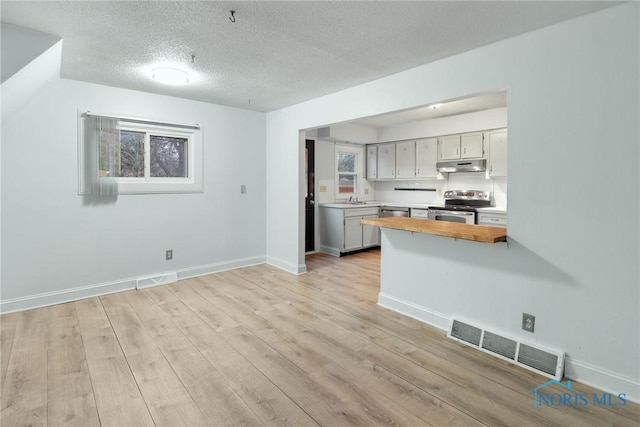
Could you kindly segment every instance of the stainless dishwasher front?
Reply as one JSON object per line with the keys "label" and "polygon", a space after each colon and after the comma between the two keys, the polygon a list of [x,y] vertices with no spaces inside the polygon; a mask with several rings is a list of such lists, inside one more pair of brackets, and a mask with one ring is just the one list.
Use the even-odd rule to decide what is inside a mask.
{"label": "stainless dishwasher front", "polygon": [[401,207],[395,207],[387,206],[380,208],[380,218],[391,217],[409,217],[409,208]]}

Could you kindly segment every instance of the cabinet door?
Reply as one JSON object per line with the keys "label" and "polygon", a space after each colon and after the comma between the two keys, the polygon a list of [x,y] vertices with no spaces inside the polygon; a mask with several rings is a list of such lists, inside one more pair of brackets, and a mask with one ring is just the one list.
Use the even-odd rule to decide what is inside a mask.
{"label": "cabinet door", "polygon": [[[362,246],[365,247],[376,246],[380,245],[380,230],[378,226],[362,225]],[[362,219],[378,218],[378,215],[371,215],[369,216],[364,216]]]}
{"label": "cabinet door", "polygon": [[489,134],[489,158],[488,177],[507,177],[507,131],[500,131]]}
{"label": "cabinet door", "polygon": [[483,145],[483,133],[479,132],[479,133],[466,134],[461,136],[461,159],[482,158],[484,154]]}
{"label": "cabinet door", "polygon": [[377,170],[379,179],[384,179],[395,178],[396,166],[396,157],[395,144],[383,144],[378,146],[378,168]]}
{"label": "cabinet door", "polygon": [[437,177],[436,163],[437,163],[437,138],[431,138],[416,141],[416,177],[428,178]]}
{"label": "cabinet door", "polygon": [[378,147],[375,145],[368,145],[367,148],[367,176],[366,174],[367,179],[377,179],[377,155]]}
{"label": "cabinet door", "polygon": [[396,170],[397,168],[396,178],[415,178],[415,141],[409,141],[405,142],[396,143]]}
{"label": "cabinet door", "polygon": [[500,213],[478,213],[478,225],[485,225],[499,227],[507,227],[507,215]]}
{"label": "cabinet door", "polygon": [[344,250],[347,251],[354,250],[362,248],[362,232],[361,217],[351,217],[345,218],[344,227]]}
{"label": "cabinet door", "polygon": [[460,159],[460,135],[455,135],[453,136],[446,136],[440,138],[440,160],[453,160]]}

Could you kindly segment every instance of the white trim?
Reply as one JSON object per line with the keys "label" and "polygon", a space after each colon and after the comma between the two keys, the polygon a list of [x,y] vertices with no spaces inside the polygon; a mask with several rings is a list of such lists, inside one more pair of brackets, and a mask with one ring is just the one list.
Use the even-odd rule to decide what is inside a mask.
{"label": "white trim", "polygon": [[[565,355],[564,362],[564,377],[615,395],[625,392],[627,400],[640,403],[640,379],[636,379],[607,370],[588,363],[573,359],[569,355]],[[408,316],[443,330],[448,330],[451,317],[436,311],[380,292],[378,300],[378,305]],[[536,343],[533,347],[539,347]]]}
{"label": "white trim", "polygon": [[[352,196],[361,196],[362,187],[364,178],[363,175],[364,166],[363,164],[366,153],[363,146],[349,145],[342,143],[334,143],[334,178],[336,184],[334,188],[334,197],[337,199]],[[356,156],[355,172],[352,173],[348,172],[338,172],[338,165],[337,158],[340,153],[345,154],[355,154]],[[355,176],[355,180],[356,192],[352,193],[339,193],[339,174],[347,174]]]}
{"label": "white trim", "polygon": [[448,330],[450,321],[450,317],[438,312],[389,295],[381,292],[378,299],[378,305],[386,308],[395,311],[413,318],[443,330]]}
{"label": "white trim", "polygon": [[[132,122],[122,117],[121,129],[145,133],[145,178],[118,178],[118,195],[141,194],[165,194],[198,193],[204,192],[204,132],[202,128],[188,125],[172,125],[141,119],[136,119]],[[149,133],[157,133],[162,135],[187,139],[187,177],[181,178],[155,178],[149,177]],[[77,109],[78,118],[77,135],[78,179],[78,195],[90,195],[90,189],[86,188],[84,143],[86,114]]]}
{"label": "white trim", "polygon": [[262,264],[266,263],[266,256],[258,256],[256,257],[252,257],[242,258],[234,260],[215,263],[200,266],[179,270],[177,272],[178,280],[186,279],[230,270]]}
{"label": "white trim", "polygon": [[336,248],[324,245],[320,245],[320,252],[328,254],[336,257],[340,257],[340,250]]}
{"label": "white trim", "polygon": [[298,275],[306,273],[306,264],[301,264],[295,265],[277,258],[266,256],[266,263],[280,269],[293,274]]}
{"label": "white trim", "polygon": [[576,360],[566,355],[565,362],[565,377],[570,379],[615,395],[625,392],[627,400],[640,403],[640,379],[636,379],[610,371],[582,361]]}
{"label": "white trim", "polygon": [[197,129],[200,129],[200,125],[196,124],[174,123],[170,121],[162,121],[145,118],[137,117],[124,116],[116,114],[108,113],[110,114],[104,114],[99,112],[89,111],[81,112],[82,115],[91,116],[113,118],[122,120],[130,122],[141,122],[146,124],[155,125],[174,127]]}
{"label": "white trim", "polygon": [[[22,297],[4,300],[0,301],[0,313],[4,314],[58,304],[77,300],[99,296],[122,291],[136,289],[137,278],[127,278],[125,279],[86,286],[72,288]],[[260,256],[233,260],[178,270],[177,273],[179,280],[255,265],[265,263],[265,256]],[[166,273],[159,273],[156,275],[161,275]]]}

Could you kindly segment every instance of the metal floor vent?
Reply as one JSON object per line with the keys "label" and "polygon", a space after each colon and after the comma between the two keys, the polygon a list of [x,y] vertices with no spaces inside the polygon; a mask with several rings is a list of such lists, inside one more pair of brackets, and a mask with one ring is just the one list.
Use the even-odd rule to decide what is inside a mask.
{"label": "metal floor vent", "polygon": [[136,281],[136,289],[141,289],[156,286],[177,282],[178,280],[176,272],[169,272],[171,273],[160,274],[162,275],[151,276],[138,278]]}
{"label": "metal floor vent", "polygon": [[564,353],[551,351],[520,342],[515,340],[461,321],[453,319],[450,326],[448,337],[457,341],[511,362],[556,380],[561,380],[563,376],[564,362]]}

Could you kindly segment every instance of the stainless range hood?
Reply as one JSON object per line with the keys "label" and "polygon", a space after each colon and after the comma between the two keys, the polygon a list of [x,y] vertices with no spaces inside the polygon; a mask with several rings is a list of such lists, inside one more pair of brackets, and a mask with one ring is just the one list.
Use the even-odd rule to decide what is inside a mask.
{"label": "stainless range hood", "polygon": [[439,162],[438,161],[436,165],[438,172],[442,173],[461,172],[481,172],[486,171],[486,159],[480,159],[478,160],[462,160]]}

